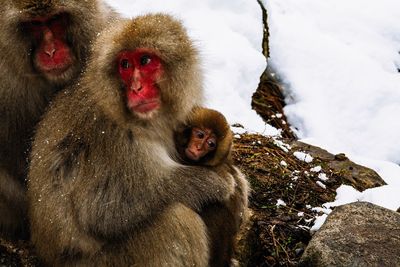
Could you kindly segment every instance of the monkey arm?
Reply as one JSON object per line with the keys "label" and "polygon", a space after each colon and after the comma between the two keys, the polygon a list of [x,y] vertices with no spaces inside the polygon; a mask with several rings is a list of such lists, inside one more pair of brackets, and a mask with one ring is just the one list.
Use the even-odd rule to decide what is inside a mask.
{"label": "monkey arm", "polygon": [[[170,177],[178,177],[172,181],[177,184],[173,185],[171,194],[176,195],[176,197],[180,202],[197,211],[200,211],[204,205],[210,202],[222,202],[228,199],[234,193],[235,187],[235,182],[232,176],[221,176],[209,168],[197,166],[184,166],[174,170]],[[174,189],[181,187],[180,192],[178,192]],[[186,181],[182,184],[182,180]]]}
{"label": "monkey arm", "polygon": [[195,210],[200,211],[205,204],[211,201],[224,201],[234,192],[234,181],[221,177],[209,169],[200,167],[188,167],[184,166],[172,169],[169,173],[153,179],[139,179],[131,186],[120,177],[113,177],[109,179],[82,179],[78,180],[72,193],[71,197],[75,218],[80,226],[88,232],[96,236],[106,239],[118,239],[126,237],[127,233],[140,229],[141,225],[146,225],[170,204],[176,202],[180,202]]}

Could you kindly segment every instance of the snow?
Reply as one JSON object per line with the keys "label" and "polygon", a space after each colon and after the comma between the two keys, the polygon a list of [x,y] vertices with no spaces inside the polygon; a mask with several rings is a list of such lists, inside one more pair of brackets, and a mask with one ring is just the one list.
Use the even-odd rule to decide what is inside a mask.
{"label": "snow", "polygon": [[399,187],[395,187],[387,185],[372,189],[368,189],[362,192],[359,192],[355,189],[350,186],[343,185],[337,189],[337,194],[336,198],[334,202],[326,203],[325,202],[324,207],[330,208],[334,206],[342,205],[348,203],[359,201],[364,201],[373,203],[389,209],[395,210],[400,207],[399,192]]}
{"label": "snow", "polygon": [[322,169],[322,167],[320,166],[316,166],[310,169],[311,172],[316,172],[317,173],[321,171]]}
{"label": "snow", "polygon": [[[388,185],[362,192],[342,186],[337,191],[337,200],[329,206],[334,206],[356,201],[367,201],[394,210],[400,207],[400,121],[397,117],[400,112],[400,75],[397,70],[400,66],[400,2],[396,0],[355,0],[351,1],[339,0],[318,1],[314,0],[269,0],[263,2],[267,7],[269,13],[271,66],[276,69],[286,85],[287,104],[285,111],[289,121],[297,130],[297,134],[306,142],[323,147],[334,153],[345,152],[351,160],[374,169],[385,181]],[[317,227],[323,218],[316,222]]]}
{"label": "snow", "polygon": [[317,231],[322,226],[326,219],[328,215],[326,214],[322,214],[321,216],[317,216],[313,226],[311,227],[310,231],[313,232]]}
{"label": "snow", "polygon": [[326,185],[321,182],[322,181],[317,181],[316,184],[321,187],[321,188],[326,189]]}
{"label": "snow", "polygon": [[273,0],[266,1],[270,13],[271,43],[271,65],[275,67],[289,85],[288,93],[294,100],[290,102],[285,111],[292,125],[299,129],[298,134],[312,143],[323,146],[332,151],[347,151],[370,158],[388,160],[400,163],[400,148],[398,139],[400,135],[400,122],[395,115],[400,113],[400,91],[398,87],[400,76],[397,70],[400,62],[399,48],[400,38],[400,26],[398,22],[400,14],[400,2],[395,0],[373,1],[354,0],[350,2],[342,0],[315,1],[309,0],[290,0],[284,1]]}
{"label": "snow", "polygon": [[323,181],[327,181],[329,179],[325,173],[319,173],[318,176],[319,179]]}
{"label": "snow", "polygon": [[306,153],[297,151],[292,154],[298,159],[305,162],[310,163],[313,161],[313,157],[310,155]]}
{"label": "snow", "polygon": [[[375,170],[388,185],[360,192],[347,186],[338,187],[336,201],[325,205],[331,207],[355,201],[368,201],[396,211],[400,204],[400,118],[400,74],[397,70],[400,66],[400,0],[323,0],[262,0],[268,11],[270,34],[270,63],[285,83],[287,105],[285,111],[289,121],[303,141],[319,146],[335,154],[343,152],[352,160]],[[127,16],[134,16],[150,12],[168,12],[181,19],[201,52],[202,64],[205,74],[206,105],[224,113],[230,123],[239,123],[245,127],[239,133],[255,131],[270,135],[278,134],[276,129],[264,124],[251,108],[251,96],[257,87],[259,77],[267,64],[261,52],[262,30],[261,11],[256,1],[240,0],[223,1],[209,0],[200,1],[178,0],[162,1],[130,0],[106,0]],[[327,216],[317,218],[313,230],[318,229]],[[289,147],[277,140],[275,144],[287,152]]]}
{"label": "snow", "polygon": [[276,205],[276,206],[280,207],[278,206],[286,206],[286,204],[282,199],[278,199]]}
{"label": "snow", "polygon": [[280,140],[274,139],[273,141],[275,145],[282,149],[284,152],[288,153],[291,148],[290,145],[289,145],[285,143]]}

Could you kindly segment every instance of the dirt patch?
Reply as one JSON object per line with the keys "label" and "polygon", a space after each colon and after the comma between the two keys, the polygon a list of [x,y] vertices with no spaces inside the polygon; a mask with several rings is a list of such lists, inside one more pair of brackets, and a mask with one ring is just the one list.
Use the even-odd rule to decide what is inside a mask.
{"label": "dirt patch", "polygon": [[[323,215],[321,211],[312,210],[313,207],[321,207],[324,203],[334,201],[336,194],[336,189],[344,183],[363,190],[366,185],[359,184],[354,180],[348,180],[346,174],[349,166],[358,173],[368,173],[376,185],[384,184],[383,180],[374,172],[367,168],[354,164],[342,155],[332,155],[325,151],[321,153],[312,153],[313,160],[307,163],[302,157],[295,156],[294,152],[304,151],[308,149],[311,154],[314,150],[321,152],[321,149],[305,144],[296,142],[289,146],[280,140],[258,135],[243,135],[235,139],[234,153],[235,163],[247,176],[253,189],[250,199],[250,207],[253,214],[250,221],[239,240],[237,258],[241,261],[243,266],[296,266],[305,249],[311,237],[309,229],[313,225],[316,215]],[[341,165],[333,163],[337,161],[346,161],[342,170]],[[309,154],[299,154],[304,156]]]}
{"label": "dirt patch", "polygon": [[36,267],[40,266],[38,259],[34,253],[32,248],[28,242],[22,240],[20,241],[8,241],[0,238],[0,266],[15,267]]}

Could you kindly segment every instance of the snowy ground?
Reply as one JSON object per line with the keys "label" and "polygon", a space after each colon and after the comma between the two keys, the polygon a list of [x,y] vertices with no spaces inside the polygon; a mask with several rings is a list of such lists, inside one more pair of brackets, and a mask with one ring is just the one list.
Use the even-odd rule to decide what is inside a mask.
{"label": "snowy ground", "polygon": [[[391,209],[400,208],[400,118],[400,74],[397,70],[400,66],[400,2],[396,0],[324,0],[263,0],[269,14],[271,57],[269,62],[278,72],[288,86],[288,105],[285,111],[292,125],[298,129],[298,134],[304,141],[318,145],[334,153],[345,152],[352,160],[375,169],[389,185],[383,187],[367,190],[361,193],[344,186],[338,189],[338,201],[330,206],[360,200],[369,201]],[[150,12],[169,12],[182,20],[202,53],[202,63],[205,73],[205,86],[208,106],[222,111],[231,123],[239,122],[249,129],[268,134],[277,133],[272,127],[266,126],[250,107],[251,98],[266,63],[261,51],[262,32],[261,11],[256,0],[205,0],[201,1],[175,0],[164,1],[160,0],[106,0],[125,16],[134,16]]]}
{"label": "snowy ground", "polygon": [[334,153],[345,152],[352,160],[376,170],[388,185],[379,188],[367,190],[361,193],[344,185],[338,189],[337,201],[325,204],[327,207],[359,200],[371,202],[395,210],[400,207],[400,118],[400,72],[400,2],[396,0],[384,0],[380,1],[370,0],[327,0],[323,1],[311,0],[263,0],[269,12],[271,58],[270,63],[284,79],[288,86],[287,99],[288,105],[285,110],[291,124],[297,128],[299,136],[309,143],[318,145]]}

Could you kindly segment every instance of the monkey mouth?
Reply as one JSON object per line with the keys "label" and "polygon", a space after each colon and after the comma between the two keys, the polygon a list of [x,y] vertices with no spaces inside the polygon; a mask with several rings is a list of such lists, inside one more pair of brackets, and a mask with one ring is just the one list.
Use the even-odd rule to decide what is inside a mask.
{"label": "monkey mouth", "polygon": [[42,73],[48,78],[54,78],[63,76],[66,73],[70,70],[72,66],[72,62],[66,62],[63,64],[49,64],[45,66],[38,64],[36,66],[37,70]]}
{"label": "monkey mouth", "polygon": [[71,64],[65,64],[67,65],[54,66],[53,68],[43,69],[42,68],[42,72],[48,75],[55,76],[60,76],[66,72],[71,66]]}
{"label": "monkey mouth", "polygon": [[129,107],[132,111],[144,114],[144,113],[148,113],[155,110],[159,109],[160,105],[160,103],[159,99],[153,99],[151,100],[141,101],[141,102],[130,105],[129,106]]}
{"label": "monkey mouth", "polygon": [[186,156],[191,160],[194,161],[198,161],[200,157],[199,156],[199,155],[187,148],[186,147],[185,152]]}

